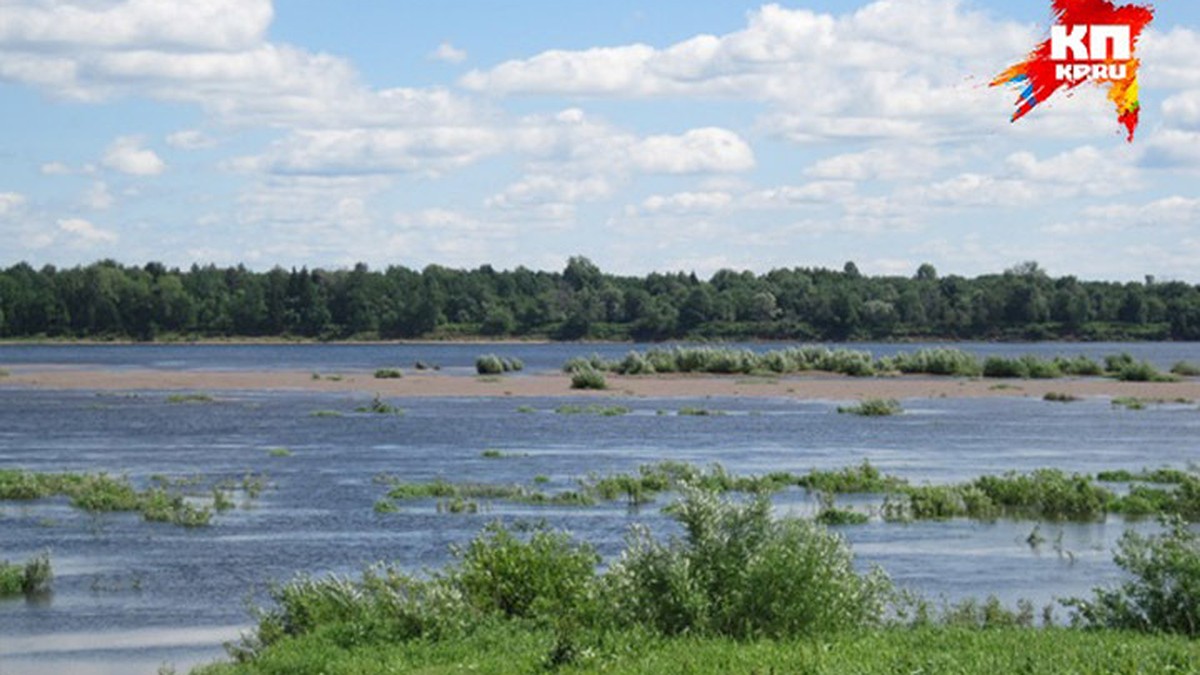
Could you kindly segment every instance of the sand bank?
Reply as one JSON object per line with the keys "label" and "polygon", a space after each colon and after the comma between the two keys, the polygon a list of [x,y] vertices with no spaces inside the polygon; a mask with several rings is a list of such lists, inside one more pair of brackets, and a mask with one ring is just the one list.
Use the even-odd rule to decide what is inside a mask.
{"label": "sand bank", "polygon": [[274,371],[230,371],[90,370],[50,368],[22,370],[0,380],[0,388],[24,388],[106,390],[213,391],[236,390],[266,391],[270,390],[356,392],[395,397],[542,397],[565,396],[712,397],[729,396],[840,400],[867,398],[917,398],[1026,396],[1039,398],[1052,391],[1083,397],[1132,397],[1200,400],[1200,379],[1192,378],[1178,383],[1130,383],[1098,378],[1070,378],[1051,380],[973,380],[944,377],[916,376],[865,378],[817,375],[770,378],[726,376],[661,375],[657,376],[608,376],[608,391],[586,392],[570,389],[570,377],[560,374],[513,375],[485,378],[428,373],[407,374],[401,379],[376,379],[370,372],[342,374],[341,379],[314,379],[310,372]]}

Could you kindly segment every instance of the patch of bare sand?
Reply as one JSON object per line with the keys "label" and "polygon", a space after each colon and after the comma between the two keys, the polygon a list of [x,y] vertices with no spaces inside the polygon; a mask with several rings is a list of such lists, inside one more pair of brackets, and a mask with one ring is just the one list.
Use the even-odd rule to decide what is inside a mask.
{"label": "patch of bare sand", "polygon": [[375,379],[371,373],[346,374],[339,380],[313,378],[310,372],[272,371],[196,371],[44,369],[18,372],[0,380],[1,387],[29,387],[49,389],[210,391],[215,390],[272,390],[357,392],[397,397],[544,397],[590,395],[597,396],[674,397],[771,397],[838,400],[881,398],[1041,397],[1052,391],[1081,397],[1122,396],[1162,399],[1200,400],[1200,378],[1174,383],[1129,383],[1096,378],[1045,380],[971,380],[943,377],[852,378],[836,376],[792,376],[776,378],[677,375],[608,377],[609,389],[602,392],[588,392],[570,389],[570,378],[562,374],[520,375],[488,378],[422,373],[405,375],[402,379]]}

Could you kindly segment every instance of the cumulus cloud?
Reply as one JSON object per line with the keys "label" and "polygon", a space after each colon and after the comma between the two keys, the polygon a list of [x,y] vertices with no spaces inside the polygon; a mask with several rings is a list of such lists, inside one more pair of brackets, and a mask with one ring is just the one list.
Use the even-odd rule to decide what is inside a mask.
{"label": "cumulus cloud", "polygon": [[438,47],[429,54],[430,59],[447,63],[457,64],[466,60],[468,56],[467,51],[454,47],[450,42],[441,42]]}
{"label": "cumulus cloud", "polygon": [[114,202],[114,198],[108,188],[107,184],[102,181],[97,181],[90,186],[84,194],[83,199],[83,203],[88,207],[94,210],[105,210],[111,207]]}
{"label": "cumulus cloud", "polygon": [[101,163],[107,168],[127,174],[138,176],[156,176],[166,171],[166,164],[154,151],[142,147],[143,139],[136,136],[124,136],[116,139],[107,149]]}
{"label": "cumulus cloud", "polygon": [[647,172],[677,174],[711,172],[736,172],[749,170],[754,167],[754,155],[749,145],[735,133],[725,129],[710,127],[690,130],[680,135],[657,135],[647,137],[635,143],[629,150],[630,161],[636,169]]}
{"label": "cumulus cloud", "polygon": [[174,148],[185,150],[198,150],[213,147],[216,143],[214,140],[199,130],[190,129],[192,130],[182,130],[169,134],[166,138],[167,144]]}
{"label": "cumulus cloud", "polygon": [[713,191],[711,192],[682,192],[666,195],[653,195],[645,199],[640,206],[640,211],[648,214],[665,213],[681,214],[712,213],[719,212],[732,204],[734,198],[729,193]]}
{"label": "cumulus cloud", "polygon": [[118,238],[114,232],[100,228],[85,219],[79,218],[66,218],[57,221],[58,229],[72,238],[71,245],[80,246],[88,246],[105,243],[115,243]]}
{"label": "cumulus cloud", "polygon": [[599,200],[612,195],[613,187],[609,179],[603,176],[590,176],[578,179],[546,174],[529,175],[507,186],[503,191],[488,198],[484,204],[490,207],[507,208],[528,205],[539,205],[549,203],[573,203]]}

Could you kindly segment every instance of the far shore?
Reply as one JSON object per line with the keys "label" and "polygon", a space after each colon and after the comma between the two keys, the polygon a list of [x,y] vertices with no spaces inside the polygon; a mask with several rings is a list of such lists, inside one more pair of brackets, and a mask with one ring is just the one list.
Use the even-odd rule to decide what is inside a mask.
{"label": "far shore", "polygon": [[571,389],[569,375],[555,373],[482,377],[428,373],[406,374],[402,379],[377,379],[369,372],[344,373],[340,377],[315,377],[311,372],[289,371],[166,371],[146,369],[115,370],[60,368],[22,369],[0,379],[0,387],[75,390],[124,391],[288,391],[349,392],[388,397],[565,397],[572,396],[682,398],[709,397],[761,397],[824,400],[1005,397],[1042,397],[1051,392],[1080,397],[1121,397],[1189,401],[1200,399],[1200,379],[1189,378],[1179,382],[1123,382],[1102,378],[1067,378],[1047,380],[977,379],[929,376],[908,376],[858,378],[820,374],[774,377],[691,375],[608,376],[608,390],[586,391]]}

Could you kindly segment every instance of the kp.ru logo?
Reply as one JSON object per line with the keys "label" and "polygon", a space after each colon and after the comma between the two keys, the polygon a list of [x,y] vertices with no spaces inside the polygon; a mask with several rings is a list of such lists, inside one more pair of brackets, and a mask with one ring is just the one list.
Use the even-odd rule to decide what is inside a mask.
{"label": "kp.ru logo", "polygon": [[1013,121],[1021,118],[1060,89],[1071,89],[1087,81],[1109,85],[1108,98],[1115,104],[1119,122],[1126,128],[1128,141],[1132,141],[1139,119],[1138,81],[1137,76],[1140,63],[1134,54],[1142,30],[1153,20],[1153,7],[1128,4],[1117,7],[1109,0],[1051,0],[1056,22],[1051,28],[1049,40],[1043,42],[1023,61],[1011,67],[992,81],[991,85],[1014,84],[1021,88]]}

